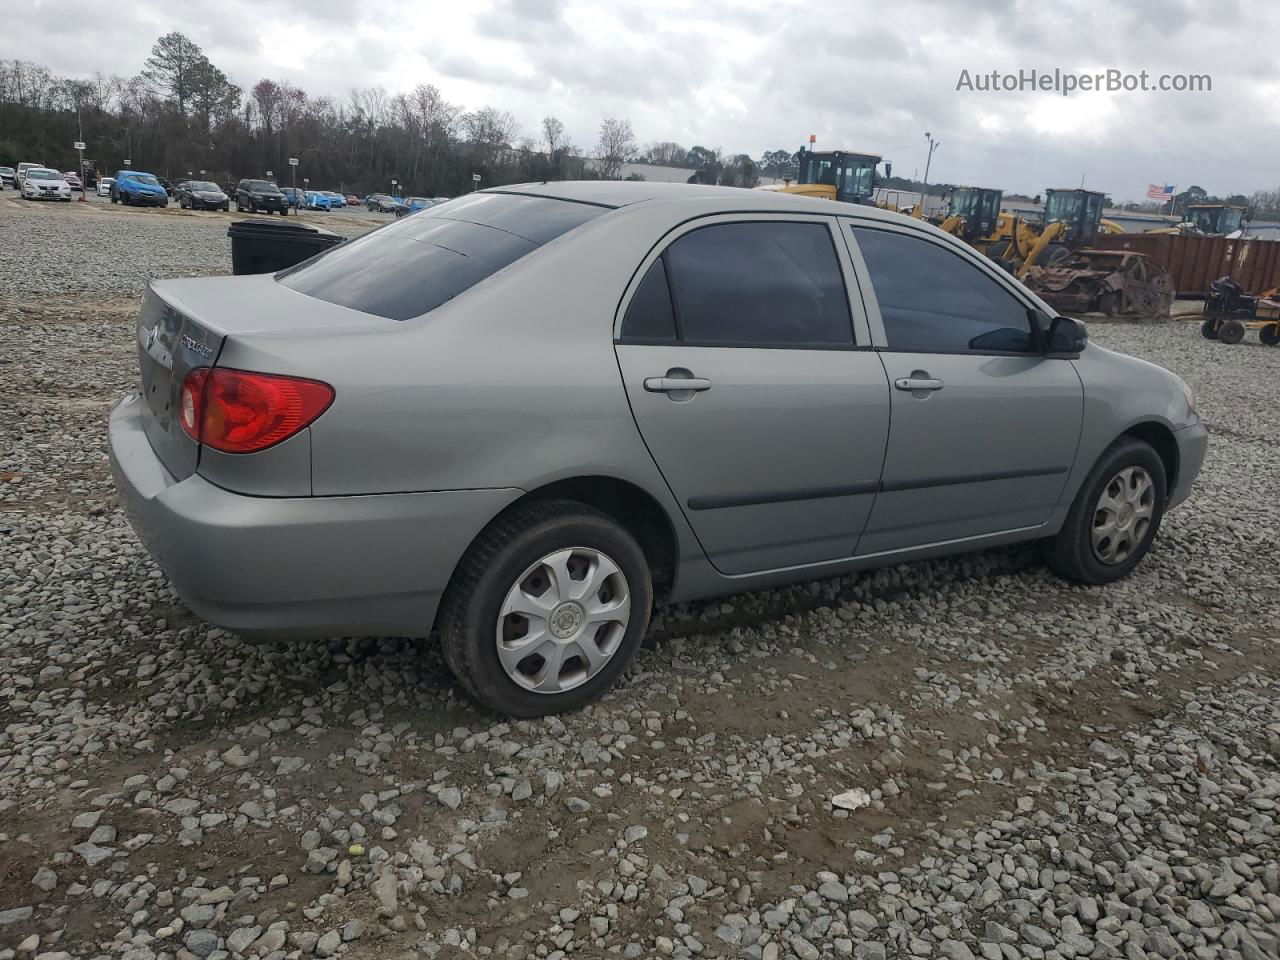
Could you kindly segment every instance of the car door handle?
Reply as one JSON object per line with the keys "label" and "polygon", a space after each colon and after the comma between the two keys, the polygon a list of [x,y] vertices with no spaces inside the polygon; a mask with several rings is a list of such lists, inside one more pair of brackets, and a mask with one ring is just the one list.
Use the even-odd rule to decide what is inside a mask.
{"label": "car door handle", "polygon": [[704,378],[690,377],[686,378],[670,377],[650,377],[643,381],[644,389],[649,392],[664,393],[687,391],[696,392],[705,391],[711,389],[711,381]]}
{"label": "car door handle", "polygon": [[942,380],[931,378],[903,377],[895,380],[895,387],[900,390],[909,391],[934,391],[942,389],[945,385]]}

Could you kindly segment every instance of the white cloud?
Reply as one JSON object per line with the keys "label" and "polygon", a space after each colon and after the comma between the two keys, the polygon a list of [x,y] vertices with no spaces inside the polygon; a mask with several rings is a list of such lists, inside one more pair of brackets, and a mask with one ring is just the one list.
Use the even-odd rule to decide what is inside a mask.
{"label": "white cloud", "polygon": [[[7,18],[0,36],[0,57],[35,60],[62,74],[137,73],[155,37],[172,29],[186,32],[243,88],[264,76],[289,81],[314,94],[344,98],[352,87],[382,84],[394,91],[427,82],[470,109],[489,105],[512,111],[531,135],[548,112],[562,118],[577,145],[591,146],[603,116],[629,117],[640,140],[670,139],[756,155],[769,148],[795,149],[815,132],[823,144],[882,152],[902,174],[923,163],[923,133],[927,128],[944,144],[933,158],[931,179],[994,185],[1030,193],[1081,177],[1120,198],[1138,198],[1152,180],[1202,185],[1213,192],[1275,188],[1280,119],[1274,65],[1245,38],[1276,35],[1280,6],[1237,2],[1193,5],[1189,0],[1062,0],[1050,5],[1021,0],[897,0],[816,6],[809,0],[779,0],[753,7],[731,0],[615,0],[475,0],[466,4],[352,4],[346,0],[140,0],[118,5],[86,0],[28,0],[27,6],[56,17]],[[1107,69],[1213,75],[1211,93],[1093,93],[1085,94],[956,92],[959,71]]]}

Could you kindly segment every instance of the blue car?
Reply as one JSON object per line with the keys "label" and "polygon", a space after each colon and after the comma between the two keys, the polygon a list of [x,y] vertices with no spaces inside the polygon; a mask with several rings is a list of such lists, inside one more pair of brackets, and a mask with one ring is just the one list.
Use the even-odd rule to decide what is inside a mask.
{"label": "blue car", "polygon": [[124,170],[117,172],[111,189],[110,198],[112,203],[120,203],[126,205],[153,206],[165,207],[168,203],[168,193],[155,175],[144,172]]}
{"label": "blue car", "polygon": [[329,211],[332,207],[332,202],[330,198],[324,194],[318,191],[307,191],[305,195],[305,205],[307,209]]}

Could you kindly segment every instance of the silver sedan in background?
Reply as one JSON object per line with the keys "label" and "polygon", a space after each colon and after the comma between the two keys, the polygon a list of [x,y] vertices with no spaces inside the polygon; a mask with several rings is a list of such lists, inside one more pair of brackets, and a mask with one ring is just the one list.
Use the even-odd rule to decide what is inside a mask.
{"label": "silver sedan in background", "polygon": [[437,635],[457,678],[480,701],[506,714],[529,717],[577,707],[605,692],[637,654],[655,599],[691,599],[1019,541],[1040,540],[1049,566],[1070,579],[1100,585],[1130,573],[1153,544],[1164,512],[1188,496],[1207,445],[1189,388],[1168,370],[1088,344],[1084,324],[1055,313],[987,259],[930,225],[877,209],[732,188],[618,182],[532,184],[482,191],[421,211],[277,275],[154,281],[137,323],[141,389],[112,410],[109,443],[116,484],[135,527],[192,610],[247,636]]}

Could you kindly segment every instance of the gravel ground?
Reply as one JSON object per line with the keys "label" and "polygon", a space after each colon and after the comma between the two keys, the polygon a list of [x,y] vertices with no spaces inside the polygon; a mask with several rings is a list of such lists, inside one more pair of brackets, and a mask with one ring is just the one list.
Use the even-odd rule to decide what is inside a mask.
{"label": "gravel ground", "polygon": [[[179,604],[115,507],[104,451],[106,405],[133,384],[132,299],[143,276],[226,268],[224,225],[203,219],[19,210],[0,200],[0,232],[43,260],[77,258],[85,269],[27,273],[0,259],[0,485],[0,959],[303,957],[615,957],[878,958],[1280,957],[1280,499],[1278,352],[1251,341],[1232,347],[1202,341],[1193,324],[1093,325],[1096,341],[1168,365],[1196,387],[1213,436],[1207,465],[1192,500],[1167,518],[1156,550],[1129,581],[1100,590],[1069,586],[1049,575],[1023,547],[658,610],[651,640],[624,685],[596,707],[554,720],[502,723],[459,698],[434,648],[397,639],[252,646],[197,621]],[[125,244],[137,273],[120,274],[110,253]]]}

